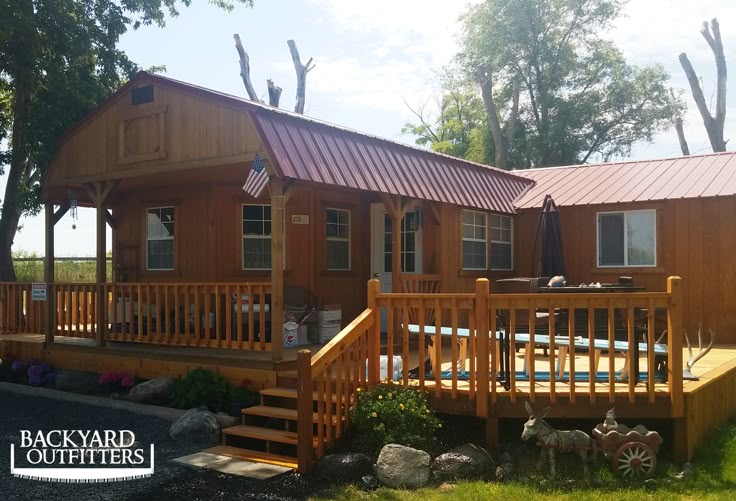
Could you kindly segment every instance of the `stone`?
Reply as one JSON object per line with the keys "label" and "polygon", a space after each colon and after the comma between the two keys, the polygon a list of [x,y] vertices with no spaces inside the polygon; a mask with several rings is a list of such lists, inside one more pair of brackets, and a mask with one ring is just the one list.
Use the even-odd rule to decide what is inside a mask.
{"label": "stone", "polygon": [[658,486],[658,483],[656,479],[655,479],[649,478],[651,479],[646,479],[644,482],[644,486],[649,490],[656,490]]}
{"label": "stone", "polygon": [[98,381],[100,377],[96,374],[72,370],[58,370],[56,378],[55,387],[58,390],[86,394],[93,394],[98,392],[99,388]]}
{"label": "stone", "polygon": [[349,453],[338,453],[325,455],[314,464],[313,475],[318,478],[323,478],[337,484],[352,483],[360,483],[365,476],[371,475],[373,463],[371,459],[367,455],[360,453]]}
{"label": "stone", "polygon": [[366,475],[361,478],[360,487],[365,491],[373,491],[377,489],[379,485],[378,480],[374,476],[370,475]]}
{"label": "stone", "polygon": [[514,465],[511,463],[503,463],[496,467],[495,476],[496,474],[496,480],[500,482],[504,482],[509,481],[513,478],[515,471]]}
{"label": "stone", "polygon": [[218,412],[215,416],[218,421],[221,429],[227,428],[241,424],[242,420],[242,417],[238,417],[232,416],[223,412]]}
{"label": "stone", "polygon": [[484,449],[473,444],[469,443],[455,448],[435,458],[432,464],[432,476],[438,481],[454,480],[461,479],[485,479],[492,478],[495,472],[496,465],[489,453]]}
{"label": "stone", "polygon": [[457,485],[444,482],[438,486],[438,490],[442,492],[446,492],[454,490],[456,486]]}
{"label": "stone", "polygon": [[509,452],[505,451],[499,455],[498,463],[500,464],[507,463],[513,463],[513,458],[512,456]]}
{"label": "stone", "polygon": [[203,408],[197,409],[190,409],[172,424],[170,428],[170,434],[171,438],[178,441],[191,442],[198,444],[207,445],[219,441],[220,435],[220,426],[215,415]]}
{"label": "stone", "polygon": [[169,377],[159,377],[141,383],[134,386],[129,390],[128,398],[134,402],[155,405],[165,405],[169,403],[171,399],[171,394],[174,388],[176,380]]}
{"label": "stone", "polygon": [[422,487],[428,483],[431,471],[430,467],[431,457],[427,452],[396,444],[388,444],[381,449],[376,465],[376,475],[380,483],[393,488],[415,488]]}

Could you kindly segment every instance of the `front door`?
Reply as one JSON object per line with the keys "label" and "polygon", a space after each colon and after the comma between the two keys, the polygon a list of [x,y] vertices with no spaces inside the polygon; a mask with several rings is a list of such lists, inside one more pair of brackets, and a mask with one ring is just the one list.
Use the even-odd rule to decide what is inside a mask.
{"label": "front door", "polygon": [[[381,284],[381,292],[392,292],[392,239],[393,231],[391,219],[382,203],[374,203],[371,207],[371,222],[372,226],[371,251],[372,277],[379,279]],[[421,219],[420,213],[411,205],[401,222],[401,273],[422,273]],[[386,312],[382,309],[381,316],[381,328],[385,333],[386,327]]]}

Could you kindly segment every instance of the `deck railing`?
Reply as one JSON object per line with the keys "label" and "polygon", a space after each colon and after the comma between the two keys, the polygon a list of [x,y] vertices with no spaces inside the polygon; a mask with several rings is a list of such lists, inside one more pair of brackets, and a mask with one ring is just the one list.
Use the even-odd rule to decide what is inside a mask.
{"label": "deck railing", "polygon": [[0,286],[0,333],[21,333],[42,334],[44,330],[45,311],[44,302],[32,300],[32,283],[10,283],[2,282]]}
{"label": "deck railing", "polygon": [[95,338],[97,330],[97,288],[95,284],[87,283],[55,283],[52,288],[56,303],[56,327],[55,336],[86,338]]}
{"label": "deck railing", "polygon": [[350,408],[355,404],[357,391],[375,385],[378,380],[379,341],[380,327],[375,313],[375,297],[378,291],[378,281],[369,281],[369,307],[339,333],[313,356],[309,350],[301,350],[297,357],[298,419],[297,427],[299,472],[308,474],[314,460],[324,455],[326,449],[342,436],[350,422]]}

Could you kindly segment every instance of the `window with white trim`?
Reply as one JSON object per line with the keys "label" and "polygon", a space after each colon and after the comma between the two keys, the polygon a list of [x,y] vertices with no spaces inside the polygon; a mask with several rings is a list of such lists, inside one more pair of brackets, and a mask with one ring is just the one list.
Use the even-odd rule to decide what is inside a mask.
{"label": "window with white trim", "polygon": [[271,270],[271,205],[244,204],[242,207],[242,224],[243,246],[242,266],[244,270]]}
{"label": "window with white trim", "polygon": [[493,214],[491,217],[491,270],[513,270],[513,221],[511,217],[507,216]]}
{"label": "window with white trim", "polygon": [[634,211],[610,212],[597,213],[597,262],[599,267],[651,267],[656,266],[656,210],[638,210]]}
{"label": "window with white trim", "polygon": [[174,270],[174,207],[157,207],[147,209],[146,218],[147,229],[146,240],[146,270]]}
{"label": "window with white trim", "polygon": [[326,247],[326,264],[328,270],[350,270],[350,210],[329,208],[326,211],[326,234],[327,238]]}
{"label": "window with white trim", "polygon": [[465,270],[487,270],[487,215],[481,212],[468,210],[462,210],[462,268]]}

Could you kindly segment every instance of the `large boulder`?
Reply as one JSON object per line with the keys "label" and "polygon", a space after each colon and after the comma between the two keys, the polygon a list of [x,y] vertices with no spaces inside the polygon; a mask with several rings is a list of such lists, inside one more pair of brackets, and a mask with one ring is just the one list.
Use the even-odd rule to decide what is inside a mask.
{"label": "large boulder", "polygon": [[345,483],[360,483],[363,477],[372,474],[373,463],[367,455],[360,453],[337,453],[327,455],[319,459],[314,465],[313,474],[319,478],[324,478],[334,483],[340,484]]}
{"label": "large boulder", "polygon": [[135,402],[156,405],[165,405],[169,403],[171,399],[171,394],[173,390],[176,380],[169,377],[159,377],[141,383],[134,386],[129,390],[128,398]]}
{"label": "large boulder", "polygon": [[396,444],[388,444],[381,449],[376,466],[376,476],[381,483],[392,488],[417,488],[425,485],[429,482],[431,457],[427,452]]}
{"label": "large boulder", "polygon": [[56,375],[55,388],[59,390],[76,393],[89,394],[97,393],[99,389],[99,383],[98,385],[99,376],[96,374],[72,370],[58,370]]}
{"label": "large boulder", "polygon": [[172,439],[179,441],[193,442],[193,443],[205,445],[219,441],[221,428],[215,415],[203,408],[189,410],[173,423],[170,428],[170,435]]}
{"label": "large boulder", "polygon": [[432,464],[432,474],[435,479],[439,481],[448,481],[460,479],[491,479],[494,475],[496,466],[494,460],[486,450],[473,444],[469,443],[455,448],[435,458]]}

